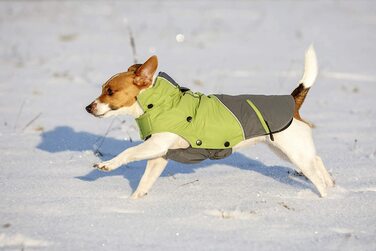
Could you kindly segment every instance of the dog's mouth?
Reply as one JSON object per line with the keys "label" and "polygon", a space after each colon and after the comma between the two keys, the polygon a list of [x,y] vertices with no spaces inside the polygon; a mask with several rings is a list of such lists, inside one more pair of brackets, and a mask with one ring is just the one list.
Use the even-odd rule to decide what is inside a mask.
{"label": "dog's mouth", "polygon": [[113,109],[110,105],[99,102],[97,100],[93,102],[85,108],[87,112],[91,114],[96,117],[101,118],[105,117],[110,114],[107,113],[117,109]]}
{"label": "dog's mouth", "polygon": [[97,115],[93,115],[98,118],[103,118],[105,114],[101,114]]}
{"label": "dog's mouth", "polygon": [[94,116],[99,118],[103,118],[108,112],[104,112],[106,113],[98,114],[93,114]]}
{"label": "dog's mouth", "polygon": [[108,117],[106,116],[111,114],[110,113],[117,110],[118,109],[115,109],[111,108],[111,109],[104,112],[100,114],[95,114],[93,113],[94,116],[100,118]]}

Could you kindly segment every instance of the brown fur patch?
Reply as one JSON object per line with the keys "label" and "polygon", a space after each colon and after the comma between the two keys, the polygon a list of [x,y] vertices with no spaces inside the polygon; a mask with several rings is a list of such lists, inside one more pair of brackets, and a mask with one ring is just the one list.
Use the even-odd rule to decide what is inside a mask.
{"label": "brown fur patch", "polygon": [[147,88],[152,85],[152,78],[157,68],[158,64],[158,60],[156,56],[152,56],[143,64],[135,64],[129,67],[127,72],[123,72],[115,75],[110,78],[102,87],[102,93],[98,98],[101,103],[108,104],[111,109],[114,110],[124,107],[128,107],[136,102],[136,98],[142,89]]}
{"label": "brown fur patch", "polygon": [[128,72],[134,72],[141,66],[143,65],[141,64],[135,64],[133,65],[128,68]]}
{"label": "brown fur patch", "polygon": [[140,92],[142,88],[134,84],[134,80],[136,76],[133,72],[125,72],[116,75],[108,80],[102,87],[102,93],[98,98],[100,102],[105,103],[109,105],[111,109],[115,110],[124,107],[128,107],[132,105],[136,101],[136,97]]}
{"label": "brown fur patch", "polygon": [[311,126],[311,124],[303,119],[301,117],[299,111],[301,107],[310,88],[305,88],[303,84],[301,84],[290,94],[294,97],[295,103],[294,114],[294,118],[306,123]]}

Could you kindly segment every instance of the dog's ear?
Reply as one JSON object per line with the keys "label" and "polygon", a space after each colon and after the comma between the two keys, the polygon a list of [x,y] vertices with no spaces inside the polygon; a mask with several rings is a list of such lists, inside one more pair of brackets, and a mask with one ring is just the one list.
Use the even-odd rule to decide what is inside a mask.
{"label": "dog's ear", "polygon": [[128,72],[134,72],[143,64],[135,64],[133,65],[128,68]]}
{"label": "dog's ear", "polygon": [[134,79],[134,84],[143,88],[145,88],[151,85],[153,76],[157,69],[158,65],[158,61],[157,56],[154,55],[149,58],[146,62],[136,69],[135,73],[136,77]]}

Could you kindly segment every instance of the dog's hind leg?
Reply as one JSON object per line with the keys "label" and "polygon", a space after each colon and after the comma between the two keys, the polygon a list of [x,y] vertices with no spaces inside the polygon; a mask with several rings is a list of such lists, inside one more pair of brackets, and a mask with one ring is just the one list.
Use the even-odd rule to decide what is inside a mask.
{"label": "dog's hind leg", "polygon": [[315,164],[317,168],[321,171],[321,173],[323,176],[325,183],[327,187],[334,187],[335,183],[334,179],[331,176],[325,167],[321,158],[317,155],[315,158],[316,162]]}
{"label": "dog's hind leg", "polygon": [[311,128],[303,122],[294,119],[290,127],[283,131],[274,135],[274,141],[271,141],[270,144],[275,147],[282,151],[287,157],[315,186],[320,193],[321,197],[325,197],[327,194],[326,190],[327,184],[325,177],[325,175],[322,170],[326,168],[322,164],[317,158],[311,132]]}
{"label": "dog's hind leg", "polygon": [[161,157],[153,159],[149,160],[148,160],[146,168],[144,173],[136,190],[132,195],[131,198],[133,199],[137,199],[142,197],[146,195],[157,179],[161,174],[165,168],[168,162],[168,160],[162,157]]}

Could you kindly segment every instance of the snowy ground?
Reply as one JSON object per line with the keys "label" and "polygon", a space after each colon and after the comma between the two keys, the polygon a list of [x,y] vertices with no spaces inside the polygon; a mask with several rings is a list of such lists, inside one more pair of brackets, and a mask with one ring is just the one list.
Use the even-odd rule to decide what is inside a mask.
{"label": "snowy ground", "polygon": [[[141,1],[141,3],[76,1],[68,2],[0,1],[0,8],[0,219],[0,250],[301,250],[376,250],[376,244],[376,100],[376,5],[374,1],[337,1],[219,2],[215,1],[173,2]],[[315,124],[314,136],[319,153],[336,180],[338,186],[329,192],[328,198],[320,199],[310,183],[292,173],[291,165],[278,159],[264,146],[247,149],[224,160],[191,165],[171,163],[146,198],[132,202],[128,197],[136,187],[144,169],[145,162],[132,163],[108,174],[90,168],[101,159],[92,152],[99,147],[107,160],[127,147],[140,143],[135,123],[129,118],[98,119],[87,114],[83,108],[99,93],[101,84],[113,74],[126,69],[134,61],[129,36],[130,30],[134,36],[138,60],[143,60],[152,54],[159,55],[160,69],[168,73],[180,83],[195,90],[207,93],[251,93],[286,94],[293,90],[302,73],[304,49],[313,41],[315,45],[320,65],[320,75],[303,107],[303,115]],[[184,40],[177,43],[176,34],[184,34]]]}

